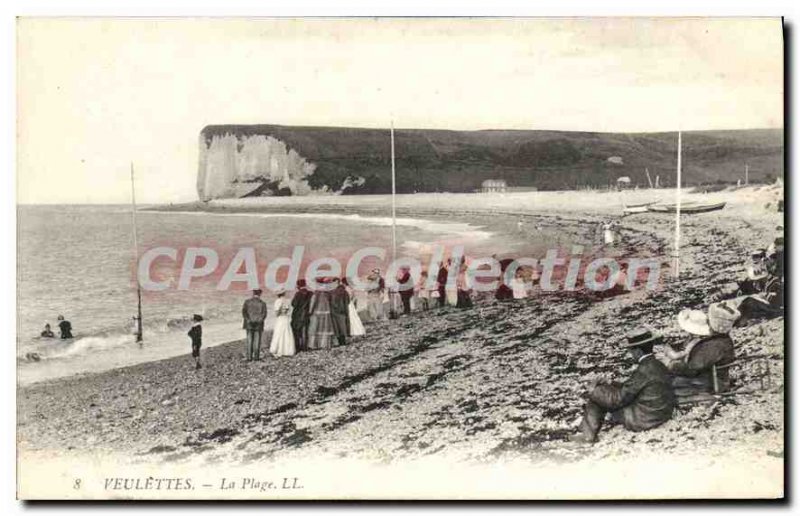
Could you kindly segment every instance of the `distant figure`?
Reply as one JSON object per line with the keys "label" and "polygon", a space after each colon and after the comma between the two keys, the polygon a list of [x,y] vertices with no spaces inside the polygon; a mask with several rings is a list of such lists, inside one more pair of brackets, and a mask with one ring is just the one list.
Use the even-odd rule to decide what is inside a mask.
{"label": "distant figure", "polygon": [[201,369],[200,352],[202,344],[202,328],[201,324],[203,320],[202,316],[198,314],[194,314],[192,319],[193,323],[187,334],[191,338],[192,356],[195,360],[195,369]]}
{"label": "distant figure", "polygon": [[607,383],[595,384],[590,389],[578,433],[570,437],[571,442],[594,443],[607,413],[611,413],[612,422],[623,424],[626,429],[636,432],[650,429],[659,426],[671,418],[676,402],[670,383],[669,373],[666,367],[653,356],[653,345],[661,343],[662,337],[647,330],[639,330],[629,336],[623,346],[628,348],[632,357],[638,364],[632,375],[623,383]]}
{"label": "distant figure", "polygon": [[[685,309],[678,314],[678,326],[693,337],[686,342],[682,350],[677,350],[674,345],[664,351],[671,360],[667,367],[674,376],[672,384],[676,394],[687,396],[702,393],[711,393],[714,389],[712,366],[724,366],[732,363],[735,359],[734,343],[728,334],[741,314],[730,307],[721,303],[710,305],[708,317],[703,311]],[[726,390],[729,386],[729,377],[727,368],[720,368],[717,372],[717,387],[721,390]]]}
{"label": "distant figure", "polygon": [[350,286],[346,278],[342,278],[342,283],[346,289],[350,299],[348,307],[349,320],[350,336],[353,337],[359,337],[366,334],[366,330],[357,311],[357,302],[355,290]]}
{"label": "distant figure", "polygon": [[368,281],[373,283],[376,285],[368,291],[368,310],[371,320],[378,320],[385,319],[384,306],[385,282],[381,275],[381,270],[376,268],[372,270],[370,275],[367,278]]}
{"label": "distant figure", "polygon": [[398,292],[403,308],[403,315],[409,315],[411,312],[411,299],[414,293],[414,287],[411,275],[410,267],[401,267],[397,278],[398,288]]}
{"label": "distant figure", "polygon": [[471,291],[472,289],[466,264],[462,264],[457,279],[457,299],[456,306],[463,309],[472,307],[473,305],[471,297]]}
{"label": "distant figure", "polygon": [[500,269],[499,285],[495,293],[495,299],[499,301],[504,301],[513,299],[513,292],[510,285],[513,279],[506,282],[506,275],[508,268],[514,260],[510,258],[507,258],[499,261]]}
{"label": "distant figure", "polygon": [[[445,289],[446,295],[446,301],[449,306],[457,306],[458,302],[458,288],[457,284],[454,286],[447,285]],[[458,278],[458,274],[460,269],[459,264],[453,264],[452,259],[448,259],[447,264],[448,276],[452,268],[455,268],[456,274],[456,279]]]}
{"label": "distant figure", "polygon": [[[334,338],[334,333],[331,313],[330,302],[331,293],[323,289],[319,289],[313,292],[309,308],[309,317],[307,350],[328,349],[332,347]],[[329,283],[329,279],[324,278],[319,281],[323,284]]]}
{"label": "distant figure", "polygon": [[295,348],[296,352],[307,351],[307,346],[309,315],[309,307],[312,294],[307,288],[306,281],[301,279],[297,283],[297,290],[292,300],[291,326],[295,343]]}
{"label": "distant figure", "polygon": [[430,309],[429,303],[431,292],[427,287],[428,279],[428,271],[422,271],[420,277],[420,278],[415,287],[416,294],[419,301],[420,308],[422,311],[426,311]]}
{"label": "distant figure", "polygon": [[516,300],[519,299],[524,299],[528,297],[527,282],[525,281],[524,272],[520,267],[515,271],[515,275],[511,282],[512,297]]}
{"label": "distant figure", "polygon": [[46,338],[54,338],[55,336],[54,332],[51,329],[50,323],[46,323],[44,329],[41,333],[41,337]]}
{"label": "distant figure", "polygon": [[608,222],[603,224],[603,243],[606,245],[612,245],[615,241],[615,237],[612,223]]}
{"label": "distant figure", "polygon": [[522,233],[523,231],[524,224],[522,218],[518,219],[517,224],[516,222],[517,230],[518,232]]}
{"label": "distant figure", "polygon": [[62,340],[74,338],[71,332],[72,328],[71,323],[65,319],[63,315],[59,315],[57,319],[59,321],[58,325],[60,330],[60,337]]}
{"label": "distant figure", "polygon": [[281,290],[277,292],[277,298],[274,304],[274,310],[276,315],[276,319],[272,335],[269,351],[272,355],[277,357],[284,356],[293,356],[296,352],[296,348],[292,329],[289,314],[291,310],[291,305],[285,296],[285,292]]}
{"label": "distant figure", "polygon": [[242,310],[243,320],[243,327],[246,331],[246,352],[245,356],[247,361],[255,361],[260,360],[260,349],[264,326],[264,322],[267,316],[267,304],[261,299],[262,289],[254,289],[252,297],[244,302]]}
{"label": "distant figure", "polygon": [[438,307],[444,307],[446,302],[446,285],[449,273],[448,269],[450,261],[445,264],[440,264],[440,266],[437,275],[437,295]]}
{"label": "distant figure", "polygon": [[346,345],[350,333],[349,316],[349,310],[350,298],[345,286],[341,282],[338,278],[333,278],[332,283],[336,285],[330,296],[330,309],[334,332],[339,346]]}

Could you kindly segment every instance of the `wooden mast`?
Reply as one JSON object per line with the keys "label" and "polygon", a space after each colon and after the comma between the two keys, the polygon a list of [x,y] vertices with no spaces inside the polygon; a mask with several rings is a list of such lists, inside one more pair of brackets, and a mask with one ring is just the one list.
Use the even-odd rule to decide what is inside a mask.
{"label": "wooden mast", "polygon": [[131,165],[130,173],[131,177],[131,188],[132,210],[133,239],[134,243],[134,258],[137,289],[137,316],[135,317],[136,323],[136,342],[141,345],[143,344],[142,311],[142,303],[141,284],[139,280],[138,269],[138,261],[139,257],[137,228],[136,215],[137,210],[136,205],[135,193],[134,170],[133,162]]}
{"label": "wooden mast", "polygon": [[396,202],[395,198],[396,192],[396,182],[395,153],[394,130],[393,121],[392,119],[390,132],[391,136],[391,158],[392,180],[392,257],[393,263],[396,259]]}
{"label": "wooden mast", "polygon": [[677,173],[676,171],[676,212],[675,233],[674,256],[674,274],[676,278],[679,277],[680,271],[680,227],[681,205],[681,168],[682,170],[681,158],[682,142],[681,133],[679,130],[678,135]]}

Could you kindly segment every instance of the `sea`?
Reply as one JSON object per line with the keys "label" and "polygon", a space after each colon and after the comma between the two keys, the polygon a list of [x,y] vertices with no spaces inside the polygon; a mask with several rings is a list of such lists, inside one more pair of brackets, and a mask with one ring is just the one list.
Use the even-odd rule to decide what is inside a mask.
{"label": "sea", "polygon": [[[143,293],[144,344],[136,344],[134,318],[137,309],[136,268],[131,207],[119,205],[24,205],[18,207],[17,288],[17,381],[22,385],[77,374],[87,374],[190,353],[187,333],[193,313],[204,316],[204,347],[208,347],[243,338],[241,304],[251,294],[246,282],[233,283],[230,289],[218,290],[220,278],[236,251],[249,246],[256,251],[260,279],[267,264],[276,258],[291,256],[295,246],[304,246],[303,264],[320,257],[334,257],[343,264],[354,251],[367,246],[384,248],[391,257],[392,239],[391,218],[299,213],[241,214],[139,210],[136,215],[138,256],[155,247],[176,248],[179,260],[186,247],[212,248],[219,256],[218,273],[193,280],[185,291],[175,288],[181,265],[163,257],[154,263],[153,276],[171,281],[171,288]],[[465,246],[467,253],[492,255],[504,250],[504,240],[479,226],[401,217],[397,222],[396,242],[399,256],[417,257],[425,264],[435,246]],[[61,315],[71,322],[74,338],[66,340],[39,336],[47,322],[58,337],[57,317]],[[387,262],[373,258],[365,260],[359,272],[364,275],[375,265],[386,271]],[[271,311],[274,293],[264,292]]]}

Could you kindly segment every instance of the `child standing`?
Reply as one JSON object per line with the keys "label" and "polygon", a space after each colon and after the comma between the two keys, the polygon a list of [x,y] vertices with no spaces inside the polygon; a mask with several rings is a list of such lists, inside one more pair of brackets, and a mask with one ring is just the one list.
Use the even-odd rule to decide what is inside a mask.
{"label": "child standing", "polygon": [[193,324],[187,335],[191,338],[192,356],[195,360],[197,370],[201,368],[200,355],[200,349],[202,345],[202,329],[201,322],[203,321],[203,317],[198,314],[194,314],[192,320],[193,320]]}

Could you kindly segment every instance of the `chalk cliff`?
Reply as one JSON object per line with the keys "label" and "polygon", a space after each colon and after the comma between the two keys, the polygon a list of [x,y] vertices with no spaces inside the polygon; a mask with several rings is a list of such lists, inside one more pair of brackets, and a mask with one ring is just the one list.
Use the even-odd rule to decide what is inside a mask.
{"label": "chalk cliff", "polygon": [[[440,130],[397,129],[395,135],[397,175],[397,191],[401,193],[448,191],[453,192],[475,192],[486,179],[501,179],[511,188],[536,188],[543,190],[614,187],[621,176],[631,178],[630,186],[646,186],[658,176],[661,187],[675,184],[676,133],[605,133],[511,130],[452,131]],[[353,194],[386,193],[391,190],[389,130],[383,129],[263,125],[211,125],[201,131],[197,189],[200,199],[271,195],[305,195],[318,192]],[[685,185],[736,184],[747,164],[750,182],[767,182],[783,175],[783,131],[779,129],[756,129],[752,130],[683,132],[683,180]]]}

